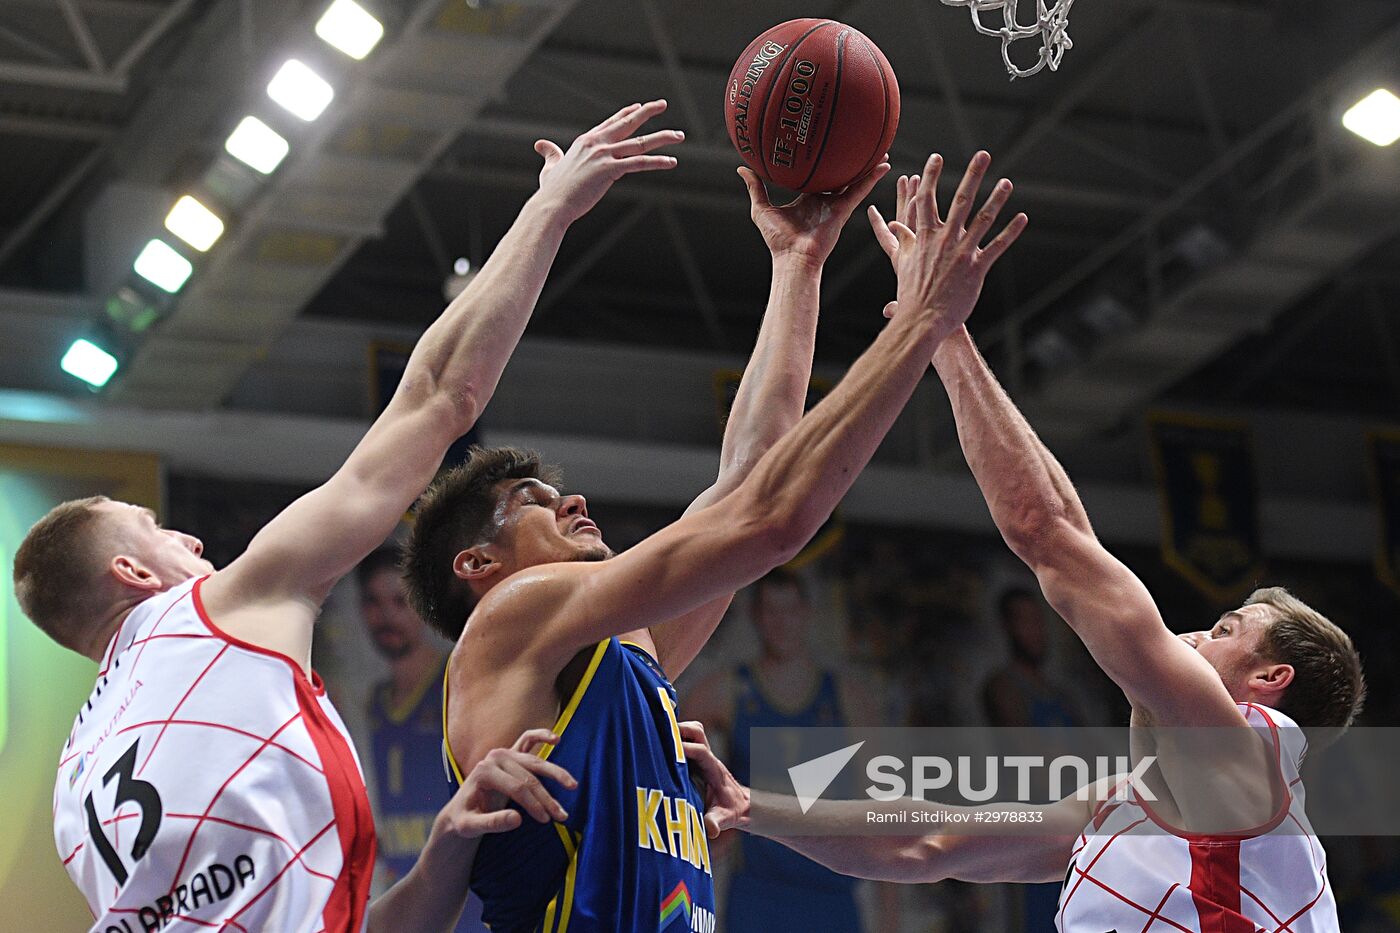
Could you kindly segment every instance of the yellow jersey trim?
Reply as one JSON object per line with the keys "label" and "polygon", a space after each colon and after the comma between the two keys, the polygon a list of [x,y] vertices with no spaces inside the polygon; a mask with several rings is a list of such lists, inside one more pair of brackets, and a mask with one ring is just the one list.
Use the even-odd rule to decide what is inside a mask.
{"label": "yellow jersey trim", "polygon": [[459,787],[464,783],[463,775],[450,747],[448,728],[448,674],[450,667],[450,662],[444,666],[443,681],[442,722],[444,756],[448,763]]}
{"label": "yellow jersey trim", "polygon": [[[552,731],[561,738],[577,710],[602,660],[611,639],[604,639],[597,644],[589,664],[569,700],[556,721]],[[554,746],[545,744],[537,752],[540,758],[547,760]]]}
{"label": "yellow jersey trim", "polygon": [[[561,737],[572,719],[600,665],[609,643],[611,639],[604,639],[597,644],[589,664],[573,693],[553,726],[552,732]],[[459,786],[463,783],[463,775],[450,746],[448,727],[448,705],[449,701],[448,680],[448,670],[450,664],[444,669],[443,706],[442,724],[443,732],[443,745],[446,758]],[[536,753],[543,759],[548,758],[554,746],[544,744]]]}
{"label": "yellow jersey trim", "polygon": [[[414,689],[411,695],[400,704],[396,706],[387,701],[393,690],[388,682],[381,682],[379,688],[383,701],[382,705],[387,719],[391,724],[400,725],[404,723],[418,706],[427,692],[436,681],[436,675],[430,675],[422,680]],[[445,678],[446,657],[442,657],[439,661],[443,664]]]}
{"label": "yellow jersey trim", "polygon": [[[566,874],[562,891],[553,898],[547,906],[543,928],[548,933],[566,933],[571,914],[577,874],[578,850],[582,835],[572,836],[563,824],[556,822],[554,825],[569,859],[569,864]],[[558,920],[556,927],[556,916]]]}

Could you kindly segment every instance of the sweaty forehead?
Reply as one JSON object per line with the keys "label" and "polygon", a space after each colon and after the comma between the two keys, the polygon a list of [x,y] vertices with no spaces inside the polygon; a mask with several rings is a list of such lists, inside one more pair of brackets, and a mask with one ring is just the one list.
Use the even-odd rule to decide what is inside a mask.
{"label": "sweaty forehead", "polygon": [[1238,619],[1241,624],[1241,628],[1247,631],[1262,630],[1273,620],[1274,610],[1265,604],[1252,604],[1243,606],[1228,615]]}
{"label": "sweaty forehead", "polygon": [[499,496],[505,497],[527,492],[532,492],[549,496],[558,496],[556,489],[537,478],[530,477],[526,478],[514,478],[502,480],[495,486]]}

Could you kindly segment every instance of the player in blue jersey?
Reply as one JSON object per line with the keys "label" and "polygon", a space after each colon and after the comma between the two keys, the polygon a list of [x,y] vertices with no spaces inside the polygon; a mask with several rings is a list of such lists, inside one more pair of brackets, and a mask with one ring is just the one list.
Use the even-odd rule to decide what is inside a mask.
{"label": "player in blue jersey", "polygon": [[[842,197],[800,200],[785,210],[771,207],[756,180],[748,177],[755,219],[775,257],[773,300],[726,432],[721,479],[684,517],[614,558],[579,495],[561,495],[537,458],[507,449],[477,451],[466,465],[443,476],[423,498],[405,559],[414,605],[429,622],[458,640],[449,663],[445,723],[450,756],[459,771],[526,725],[553,724],[561,739],[548,756],[580,778],[579,788],[559,795],[564,809],[552,827],[525,826],[484,843],[472,887],[485,900],[484,917],[496,932],[714,930],[713,888],[697,793],[684,758],[669,679],[685,667],[703,645],[735,590],[791,559],[828,518],[912,394],[934,349],[968,318],[989,268],[1025,227],[1020,214],[984,249],[979,247],[1011,192],[1002,181],[974,218],[970,208],[990,159],[981,152],[969,167],[946,222],[937,219],[933,196],[942,160],[931,156],[926,169],[926,194],[919,202],[921,236],[900,225],[899,313],[833,392],[795,425],[808,379],[819,270],[848,214],[874,183],[871,178]],[[753,453],[772,444],[755,465]]]}
{"label": "player in blue jersey", "polygon": [[[367,708],[377,843],[377,886],[391,885],[409,874],[426,844],[436,815],[453,795],[453,784],[444,778],[440,766],[442,750],[441,716],[443,676],[448,655],[407,601],[395,548],[385,546],[367,556],[356,568],[362,620],[376,650],[389,663],[389,676],[375,685]],[[469,898],[455,933],[488,933],[480,920],[480,899]]]}
{"label": "player in blue jersey", "polygon": [[[843,727],[851,724],[873,726],[885,722],[868,695],[836,671],[821,666],[811,651],[811,602],[800,576],[780,567],[750,587],[750,616],[759,637],[760,653],[756,661],[717,671],[703,679],[685,699],[686,715],[704,722],[710,735],[721,734],[728,740],[727,762],[739,782],[751,782],[751,728]],[[730,881],[724,916],[726,933],[798,933],[818,929],[858,933],[862,928],[855,892],[858,880],[835,872],[771,840],[746,834],[740,836],[739,862]],[[892,885],[879,886],[876,930],[898,930],[898,889]]]}

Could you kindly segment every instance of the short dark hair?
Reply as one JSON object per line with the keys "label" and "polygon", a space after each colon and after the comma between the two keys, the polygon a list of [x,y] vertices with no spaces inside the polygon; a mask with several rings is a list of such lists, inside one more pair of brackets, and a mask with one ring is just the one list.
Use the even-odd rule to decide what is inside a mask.
{"label": "short dark hair", "polygon": [[798,574],[784,566],[778,566],[752,584],[750,599],[750,610],[756,610],[764,590],[769,588],[782,589],[795,589],[804,604],[811,603],[805,582]]}
{"label": "short dark hair", "polygon": [[90,616],[100,609],[96,588],[102,576],[93,534],[99,516],[94,506],[109,501],[105,496],[96,496],[65,502],[55,507],[31,527],[14,555],[13,579],[17,601],[24,614],[57,643],[72,650],[84,652],[83,629],[100,621]]}
{"label": "short dark hair", "polygon": [[1295,674],[1278,704],[1278,709],[1306,730],[1324,730],[1333,738],[1351,725],[1363,706],[1366,694],[1366,685],[1360,656],[1351,639],[1342,629],[1281,586],[1257,589],[1245,600],[1245,605],[1267,605],[1278,613],[1261,638],[1259,653],[1265,661],[1292,665]]}
{"label": "short dark hair", "polygon": [[401,576],[400,553],[397,548],[390,546],[381,546],[363,559],[356,567],[356,579],[361,588],[365,587],[375,576],[386,571],[391,571],[397,576]]}
{"label": "short dark hair", "polygon": [[472,447],[465,463],[442,473],[417,502],[412,530],[404,545],[400,565],[403,571],[408,598],[415,611],[436,631],[455,641],[460,635],[477,600],[468,585],[453,573],[452,564],[458,552],[489,540],[492,516],[498,502],[494,487],[504,479],[536,478],[557,487],[563,477],[557,468],[545,465],[537,452],[508,447]]}
{"label": "short dark hair", "polygon": [[1001,592],[998,602],[998,618],[1004,622],[1008,619],[1012,605],[1018,601],[1027,600],[1033,603],[1037,602],[1035,595],[1027,588],[1020,586],[1011,586]]}

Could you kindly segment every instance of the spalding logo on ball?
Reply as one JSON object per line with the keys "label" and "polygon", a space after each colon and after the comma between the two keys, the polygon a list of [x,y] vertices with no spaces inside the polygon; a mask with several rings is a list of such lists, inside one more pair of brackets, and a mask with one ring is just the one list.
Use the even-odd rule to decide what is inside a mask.
{"label": "spalding logo on ball", "polygon": [[899,88],[891,66],[876,45],[856,29],[831,20],[797,19],[772,27],[753,41],[736,62],[726,91],[725,120],[731,140],[747,165],[768,182],[799,192],[838,191],[869,172],[882,160],[895,136],[900,112]]}

